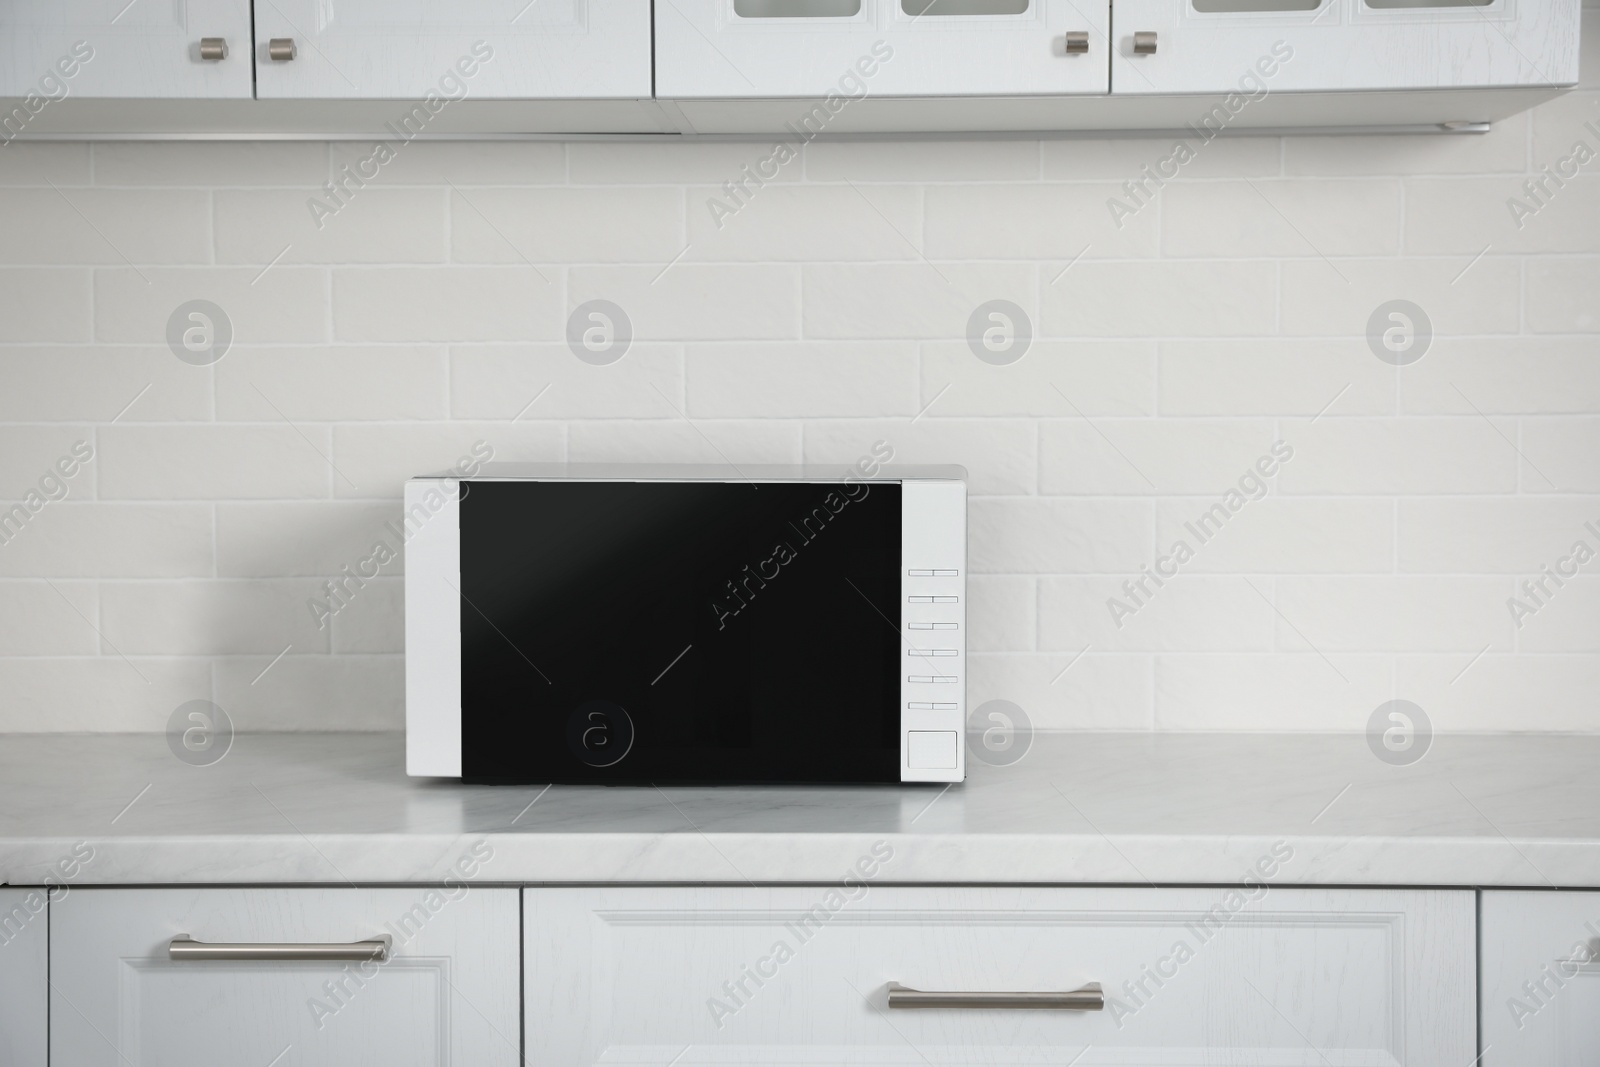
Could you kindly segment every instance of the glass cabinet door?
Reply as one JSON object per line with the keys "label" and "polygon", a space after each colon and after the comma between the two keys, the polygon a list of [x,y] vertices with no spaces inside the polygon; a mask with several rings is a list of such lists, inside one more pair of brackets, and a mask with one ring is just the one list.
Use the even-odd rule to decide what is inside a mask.
{"label": "glass cabinet door", "polygon": [[1104,94],[1108,89],[1109,5],[1070,0],[659,0],[656,10],[657,95],[664,98],[775,97],[858,99],[867,96],[939,96]]}
{"label": "glass cabinet door", "polygon": [[1195,93],[1236,93],[1256,99],[1271,92],[1355,89],[1407,89],[1559,85],[1576,83],[1580,0],[1122,0],[1115,6],[1111,88],[1118,94]]}

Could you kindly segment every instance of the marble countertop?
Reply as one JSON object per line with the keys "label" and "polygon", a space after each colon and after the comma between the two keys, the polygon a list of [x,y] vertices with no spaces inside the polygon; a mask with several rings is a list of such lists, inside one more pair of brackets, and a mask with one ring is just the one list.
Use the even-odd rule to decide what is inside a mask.
{"label": "marble countertop", "polygon": [[[1399,768],[1376,759],[1361,735],[1121,734],[1041,735],[1021,762],[1000,768],[969,761],[969,781],[957,786],[689,788],[470,785],[405,777],[400,734],[241,734],[220,763],[196,768],[173,757],[163,735],[0,735],[0,883],[40,884],[48,875],[74,884],[269,883],[365,884],[440,881],[469,849],[488,856],[473,880],[498,883],[583,882],[748,883],[836,882],[880,841],[894,851],[876,880],[899,883],[1237,883],[1266,855],[1291,853],[1270,878],[1277,884],[1600,886],[1600,736],[1441,736],[1421,762]],[[82,843],[93,852],[87,863],[61,865]]]}

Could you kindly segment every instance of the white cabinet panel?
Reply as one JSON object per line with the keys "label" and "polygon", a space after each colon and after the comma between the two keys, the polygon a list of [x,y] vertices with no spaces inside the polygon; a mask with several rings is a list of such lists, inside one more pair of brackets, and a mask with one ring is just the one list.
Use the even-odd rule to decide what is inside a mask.
{"label": "white cabinet panel", "polygon": [[[171,98],[250,98],[252,93],[250,0],[16,0],[0,1],[0,96],[57,100],[72,97]],[[226,58],[202,59],[201,39],[220,38],[227,44]]]}
{"label": "white cabinet panel", "polygon": [[[50,947],[52,979],[50,1023],[53,1067],[214,1067],[218,1065],[311,1067],[460,1065],[510,1067],[518,1062],[518,890],[456,886],[451,891],[422,887],[395,889],[78,889],[53,908]],[[393,957],[384,964],[339,962],[173,961],[166,956],[170,939],[183,933],[205,943],[349,943],[388,934],[393,938]]]}
{"label": "white cabinet panel", "polygon": [[47,992],[48,904],[46,890],[41,888],[0,888],[0,1063],[10,1067],[47,1067]]}
{"label": "white cabinet panel", "polygon": [[[273,0],[255,5],[258,98],[394,98],[407,101],[477,99],[648,98],[651,94],[651,0]],[[272,41],[293,42],[293,59],[273,59]]]}
{"label": "white cabinet panel", "polygon": [[1482,1030],[1484,1067],[1589,1067],[1600,1062],[1600,921],[1600,892],[1484,891],[1482,906]]}
{"label": "white cabinet panel", "polygon": [[[1076,0],[661,0],[656,9],[657,94],[664,98],[767,97],[827,98],[830,94],[839,109],[864,96],[948,96],[1022,94],[1104,94],[1108,88],[1109,8],[1105,0],[1087,4]],[[792,120],[798,125],[826,126],[827,119],[797,108]],[[1069,33],[1081,41],[1082,51],[1067,51]]]}
{"label": "white cabinet panel", "polygon": [[[1114,9],[1113,92],[1129,94],[1237,92],[1259,101],[1261,94],[1285,91],[1555,85],[1577,82],[1580,0],[1279,0],[1119,0]],[[1136,34],[1154,33],[1155,53],[1135,54]]]}
{"label": "white cabinet panel", "polygon": [[[525,894],[526,1048],[530,1065],[701,1065],[974,1064],[1304,1067],[1467,1067],[1475,1054],[1474,901],[1471,891],[1256,889],[1257,901],[1225,889],[869,887],[858,881],[850,887],[529,889]],[[1065,991],[1099,981],[1108,1000],[1104,1011],[887,1008],[889,983],[926,991]]]}

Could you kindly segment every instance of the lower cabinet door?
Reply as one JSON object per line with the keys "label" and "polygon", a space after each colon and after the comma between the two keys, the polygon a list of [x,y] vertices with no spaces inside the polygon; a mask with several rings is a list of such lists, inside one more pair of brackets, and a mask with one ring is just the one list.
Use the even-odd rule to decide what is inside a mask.
{"label": "lower cabinet door", "polygon": [[[518,890],[457,885],[449,888],[351,889],[78,889],[51,908],[51,1033],[52,1067],[319,1067],[457,1065],[511,1067],[519,1061]],[[168,958],[172,940],[186,937],[195,942],[238,945],[242,959]],[[347,946],[388,937],[393,945],[384,962],[282,957],[372,951]]]}
{"label": "lower cabinet door", "polygon": [[1484,891],[1482,898],[1482,1034],[1484,1067],[1590,1067],[1600,1063],[1600,892]]}
{"label": "lower cabinet door", "polygon": [[[877,1064],[931,1067],[972,1064],[1306,1067],[1466,1067],[1475,1057],[1475,902],[1471,891],[1054,888],[1040,889],[874,887],[858,882],[838,887],[529,889],[524,896],[526,1061],[535,1067],[596,1064],[664,1067]],[[995,1001],[995,994],[1052,994],[1040,1008]],[[1104,1007],[1092,1010],[1094,982],[1103,990]]]}
{"label": "lower cabinet door", "polygon": [[0,1065],[7,1067],[47,1067],[47,1002],[48,896],[46,888],[0,888]]}

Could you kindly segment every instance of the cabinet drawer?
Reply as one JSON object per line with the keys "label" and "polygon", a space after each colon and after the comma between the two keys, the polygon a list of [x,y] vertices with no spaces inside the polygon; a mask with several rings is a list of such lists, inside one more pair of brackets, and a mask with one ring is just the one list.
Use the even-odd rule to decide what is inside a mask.
{"label": "cabinet drawer", "polygon": [[[1472,892],[1267,889],[1183,889],[1018,889],[877,887],[856,883],[852,887],[539,889],[525,893],[526,1047],[530,1065],[554,1065],[953,1064],[1199,1065],[1205,1064],[1463,1067],[1474,1058],[1474,904]],[[917,990],[978,993],[1076,990],[1098,981],[1106,1006],[1098,1011],[977,1007],[891,1008],[886,997],[891,982]]]}
{"label": "cabinet drawer", "polygon": [[1600,892],[1484,891],[1482,906],[1482,1032],[1485,1067],[1571,1067],[1600,1063]]}
{"label": "cabinet drawer", "polygon": [[45,1067],[47,1060],[47,992],[48,900],[45,887],[32,888],[0,889],[0,1063],[9,1067]]}
{"label": "cabinet drawer", "polygon": [[[518,890],[469,887],[460,883],[445,889],[78,889],[51,908],[51,1062],[58,1067],[178,1067],[228,1065],[323,1067],[465,1064],[512,1067],[518,1061]],[[389,935],[393,946],[388,961],[231,959],[169,960],[169,942],[183,935],[208,943],[341,945]]]}

